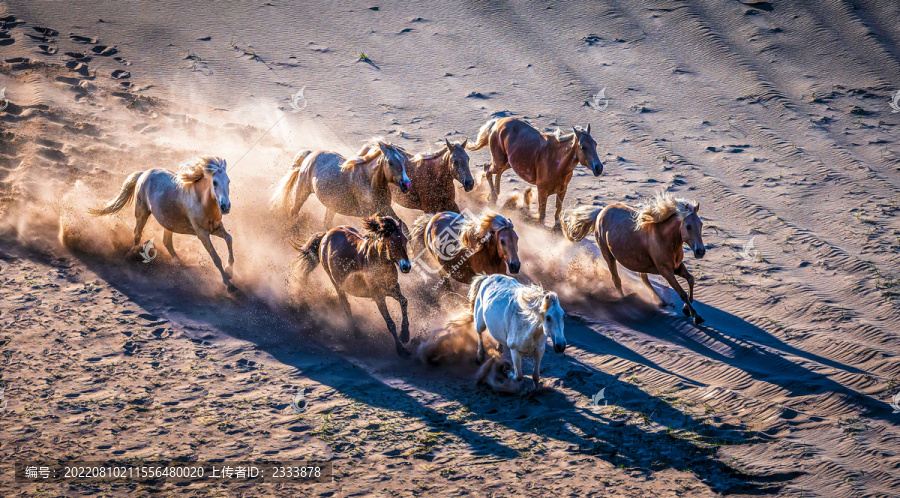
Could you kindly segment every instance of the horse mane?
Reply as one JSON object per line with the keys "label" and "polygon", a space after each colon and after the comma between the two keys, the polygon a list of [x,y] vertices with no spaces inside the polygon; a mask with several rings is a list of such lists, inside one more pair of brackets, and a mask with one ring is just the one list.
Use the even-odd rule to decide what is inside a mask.
{"label": "horse mane", "polygon": [[401,230],[400,224],[393,217],[378,217],[372,216],[363,220],[363,226],[367,235],[365,244],[367,253],[367,256],[374,254],[381,256],[386,256],[387,252],[388,239],[396,232]]}
{"label": "horse mane", "polygon": [[383,155],[381,147],[385,147],[393,153],[408,156],[405,150],[401,147],[393,144],[387,141],[382,137],[373,137],[364,143],[358,152],[355,157],[347,159],[341,166],[341,171],[345,172],[353,168],[358,165],[367,164]]}
{"label": "horse mane", "polygon": [[[412,159],[416,161],[427,160],[436,159],[434,158],[440,157],[449,152],[450,150],[447,146],[445,141],[442,140],[435,143],[441,147],[435,151],[424,152],[416,154]],[[451,142],[451,145],[455,145],[462,146],[463,142]]]}
{"label": "horse mane", "polygon": [[[521,313],[531,324],[536,325],[541,317],[553,304],[558,303],[558,297],[556,293],[547,291],[540,285],[532,284],[533,285],[523,286],[516,290],[516,299],[519,306],[522,309]],[[549,297],[549,300],[545,303],[545,297]]]}
{"label": "horse mane", "polygon": [[699,212],[699,203],[695,201],[673,196],[671,193],[661,191],[656,193],[654,197],[645,201],[636,207],[634,217],[636,229],[641,229],[650,224],[660,223],[666,221],[674,216],[678,216],[681,220],[690,214]]}
{"label": "horse mane", "polygon": [[575,138],[575,132],[567,133],[563,133],[558,127],[553,134],[553,136],[558,142],[562,143],[566,142],[571,141]]}
{"label": "horse mane", "polygon": [[490,209],[485,209],[479,217],[467,217],[461,228],[460,235],[460,240],[463,246],[473,250],[477,249],[491,233],[507,228],[513,228],[513,223],[503,216]]}
{"label": "horse mane", "polygon": [[225,159],[217,156],[208,155],[204,156],[198,156],[187,160],[181,163],[176,174],[176,181],[179,187],[184,189],[190,187],[195,183],[203,178],[206,173],[215,174],[221,170],[225,170],[227,166]]}

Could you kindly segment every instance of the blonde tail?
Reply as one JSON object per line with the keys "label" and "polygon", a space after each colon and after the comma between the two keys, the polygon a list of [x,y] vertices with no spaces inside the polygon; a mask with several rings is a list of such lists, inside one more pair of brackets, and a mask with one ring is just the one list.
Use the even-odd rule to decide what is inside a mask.
{"label": "blonde tail", "polygon": [[95,216],[100,216],[112,214],[118,212],[130,202],[134,195],[137,181],[144,172],[135,172],[128,176],[123,185],[116,198],[109,201],[104,207],[97,209],[89,209],[88,212]]}
{"label": "blonde tail", "polygon": [[274,211],[282,211],[287,209],[288,205],[296,186],[300,173],[300,168],[306,157],[313,152],[310,150],[301,150],[293,159],[291,170],[283,177],[279,181],[275,186],[273,190],[273,194],[270,200],[270,209]]}
{"label": "blonde tail", "polygon": [[474,307],[475,303],[480,287],[485,279],[486,279],[490,276],[484,273],[478,273],[473,279],[471,283],[469,288],[468,297],[470,304],[470,309],[473,314],[474,312]]}
{"label": "blonde tail", "polygon": [[497,117],[486,122],[480,129],[476,141],[473,143],[466,144],[466,149],[473,151],[480,150],[489,144],[489,137],[494,125],[497,121]]}
{"label": "blonde tail", "polygon": [[596,220],[603,208],[594,206],[583,206],[564,213],[561,220],[563,233],[568,240],[574,242],[579,242],[595,230]]}

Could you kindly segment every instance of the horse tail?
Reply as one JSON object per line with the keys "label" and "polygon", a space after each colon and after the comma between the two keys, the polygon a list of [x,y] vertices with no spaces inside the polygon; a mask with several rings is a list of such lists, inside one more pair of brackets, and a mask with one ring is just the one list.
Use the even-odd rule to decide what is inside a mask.
{"label": "horse tail", "polygon": [[480,150],[489,144],[489,137],[498,118],[493,118],[495,119],[488,120],[480,129],[476,140],[472,143],[466,144],[466,149],[473,151]]}
{"label": "horse tail", "polygon": [[468,297],[470,304],[470,310],[474,315],[474,308],[476,299],[481,286],[485,279],[486,279],[490,276],[484,273],[478,273],[473,279],[471,283],[469,288]]}
{"label": "horse tail", "polygon": [[584,206],[565,212],[561,221],[563,233],[568,240],[574,242],[578,242],[594,231],[596,220],[603,208],[595,206]]}
{"label": "horse tail", "polygon": [[270,200],[270,209],[274,211],[287,209],[289,200],[294,192],[298,180],[300,175],[300,168],[305,158],[311,154],[313,150],[301,150],[294,158],[292,163],[291,170],[284,176],[279,181],[273,189],[273,194]]}
{"label": "horse tail", "polygon": [[139,177],[144,173],[140,171],[132,173],[128,176],[123,185],[116,198],[109,201],[104,207],[97,209],[93,208],[88,210],[90,214],[97,216],[109,215],[118,212],[128,204],[134,196],[137,182]]}
{"label": "horse tail", "polygon": [[295,259],[294,264],[299,266],[304,276],[313,271],[320,263],[319,251],[325,232],[320,232],[313,235],[306,243],[302,244],[295,240],[291,240],[291,244],[299,253]]}
{"label": "horse tail", "polygon": [[411,241],[419,247],[425,247],[425,230],[427,225],[434,216],[433,214],[426,214],[420,215],[415,221],[410,235]]}

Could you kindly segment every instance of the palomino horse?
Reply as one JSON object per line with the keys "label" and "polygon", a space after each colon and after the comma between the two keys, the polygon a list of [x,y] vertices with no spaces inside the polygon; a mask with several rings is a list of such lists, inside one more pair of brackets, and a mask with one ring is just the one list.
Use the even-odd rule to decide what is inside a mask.
{"label": "palomino horse", "polygon": [[[402,344],[409,341],[409,324],[407,312],[408,301],[403,295],[399,286],[397,268],[404,273],[409,273],[411,265],[407,252],[407,239],[396,220],[389,217],[371,217],[364,220],[365,236],[353,228],[344,226],[333,228],[329,232],[316,234],[303,245],[294,247],[300,252],[292,266],[292,270],[299,270],[305,277],[321,263],[335,288],[342,306],[349,320],[353,322],[352,312],[346,294],[373,299],[385,321],[389,332],[393,336],[398,354],[405,356],[410,354]],[[396,328],[386,305],[386,297],[391,297],[398,301],[401,307],[402,318],[400,338],[398,339]]]}
{"label": "palomino horse", "polygon": [[518,273],[521,266],[518,255],[518,237],[511,221],[489,209],[485,209],[479,217],[468,217],[460,214],[449,212],[422,215],[416,220],[412,232],[412,238],[439,262],[446,286],[450,286],[447,275],[462,283],[470,283],[477,273],[495,274]]}
{"label": "palomino horse", "polygon": [[490,120],[480,128],[476,142],[468,146],[468,150],[479,150],[489,144],[492,158],[491,164],[486,168],[487,178],[491,187],[491,202],[496,202],[500,191],[500,175],[510,167],[525,181],[537,187],[540,223],[544,224],[547,202],[550,195],[556,194],[555,229],[560,226],[560,216],[568,185],[578,164],[588,167],[598,177],[604,170],[596,151],[597,144],[590,134],[590,124],[585,131],[573,126],[573,133],[563,135],[559,130],[554,134],[542,133],[520,119],[508,117]]}
{"label": "palomino horse", "polygon": [[469,168],[469,157],[465,150],[467,140],[460,143],[451,143],[445,139],[445,147],[433,153],[415,155],[409,158],[409,167],[407,171],[412,183],[411,188],[404,193],[398,187],[391,185],[393,201],[406,208],[420,210],[426,213],[446,211],[459,212],[460,210],[455,199],[454,179],[460,183],[467,193],[476,186]]}
{"label": "palomino horse", "polygon": [[473,279],[468,295],[474,319],[475,330],[478,336],[478,350],[476,361],[482,363],[485,353],[482,335],[486,329],[502,348],[509,349],[516,379],[521,380],[523,376],[521,364],[523,356],[534,357],[534,368],[532,378],[536,387],[540,386],[540,364],[549,334],[556,353],[563,353],[567,345],[564,333],[564,314],[556,293],[547,291],[537,285],[524,285],[506,275],[481,275]]}
{"label": "palomino horse", "polygon": [[[568,212],[565,217],[563,231],[567,239],[576,242],[595,231],[596,241],[608,266],[617,290],[623,295],[621,284],[616,265],[617,261],[628,269],[639,273],[643,282],[659,298],[661,307],[668,306],[650,283],[648,274],[660,274],[678,294],[684,303],[683,312],[698,324],[704,321],[692,306],[694,291],[694,278],[683,263],[684,256],[683,243],[687,243],[697,258],[702,259],[706,252],[702,237],[702,221],[698,214],[699,203],[675,197],[668,193],[658,193],[655,198],[635,208],[618,203],[603,208],[584,206]],[[676,279],[676,275],[685,279],[690,287],[687,295]]]}
{"label": "palomino horse", "polygon": [[[222,215],[230,212],[229,187],[230,181],[226,172],[226,160],[215,156],[201,156],[183,163],[177,172],[161,169],[152,169],[132,173],[126,180],[117,196],[100,209],[90,209],[90,213],[99,216],[117,213],[134,197],[136,224],[134,230],[134,244],[139,245],[144,227],[151,214],[164,229],[163,241],[167,250],[176,262],[181,262],[173,247],[173,233],[196,235],[210,255],[230,293],[237,289],[231,282],[233,259],[232,238],[222,224]],[[226,240],[228,251],[228,264],[224,267],[210,239],[211,234]]]}
{"label": "palomino horse", "polygon": [[280,180],[271,199],[271,208],[284,211],[289,208],[291,218],[295,217],[310,195],[314,193],[321,203],[326,206],[325,229],[331,228],[335,214],[361,218],[372,215],[387,216],[399,219],[391,206],[391,196],[388,184],[396,184],[401,192],[409,191],[411,183],[406,171],[409,165],[408,156],[402,149],[376,137],[363,146],[356,157],[346,160],[336,152],[302,150],[295,156],[291,170]]}

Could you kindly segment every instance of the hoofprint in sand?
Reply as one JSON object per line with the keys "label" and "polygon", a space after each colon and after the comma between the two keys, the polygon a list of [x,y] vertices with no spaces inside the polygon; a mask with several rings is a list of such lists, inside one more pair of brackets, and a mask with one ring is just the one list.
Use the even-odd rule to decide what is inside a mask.
{"label": "hoofprint in sand", "polygon": [[[900,248],[897,116],[889,105],[900,75],[891,47],[900,39],[895,3],[726,3],[702,1],[672,9],[642,3],[478,6],[441,2],[414,7],[319,5],[315,17],[288,5],[197,11],[175,3],[153,11],[104,0],[62,11],[44,2],[6,1],[2,9],[0,132],[0,364],[2,461],[60,457],[325,458],[335,462],[336,482],[312,486],[312,492],[345,495],[377,489],[405,494],[519,493],[702,496],[763,492],[799,496],[896,495],[897,416],[889,403],[900,388],[897,258]],[[432,368],[398,360],[374,310],[365,341],[352,341],[338,321],[340,306],[320,273],[316,293],[305,294],[284,284],[293,251],[262,209],[274,181],[301,147],[335,150],[348,157],[368,137],[381,134],[410,150],[426,150],[439,138],[469,139],[488,118],[509,115],[523,117],[543,132],[590,122],[605,168],[599,179],[578,167],[567,192],[566,206],[636,202],[661,188],[703,201],[707,257],[693,264],[696,307],[707,322],[696,328],[674,309],[658,311],[637,276],[622,271],[627,297],[619,301],[597,252],[587,244],[574,246],[516,219],[523,275],[558,292],[568,317],[566,356],[546,356],[541,372],[550,391],[532,397],[500,396],[473,384],[474,367]],[[85,213],[113,193],[132,170],[175,165],[186,158],[210,152],[227,158],[233,171],[229,228],[235,239],[235,282],[246,294],[230,299],[199,241],[175,241],[188,266],[175,265],[163,251],[151,262],[121,260],[132,247],[130,216],[96,221]],[[441,309],[416,275],[406,280],[414,339],[445,323],[457,310]],[[3,496],[84,493],[80,485],[21,487],[4,471],[0,481]],[[314,202],[301,212],[303,227],[319,229],[325,210]],[[298,416],[288,404],[303,387],[309,407]],[[525,184],[507,171],[501,191],[524,190]],[[143,239],[162,241],[162,230],[151,222]],[[103,484],[99,492],[123,496],[130,488]],[[190,492],[217,492],[213,483],[194,483]],[[490,157],[471,153],[473,174]],[[307,33],[299,45],[294,27],[299,16]],[[375,65],[354,62],[363,49]],[[419,213],[396,209],[408,223]]]}

